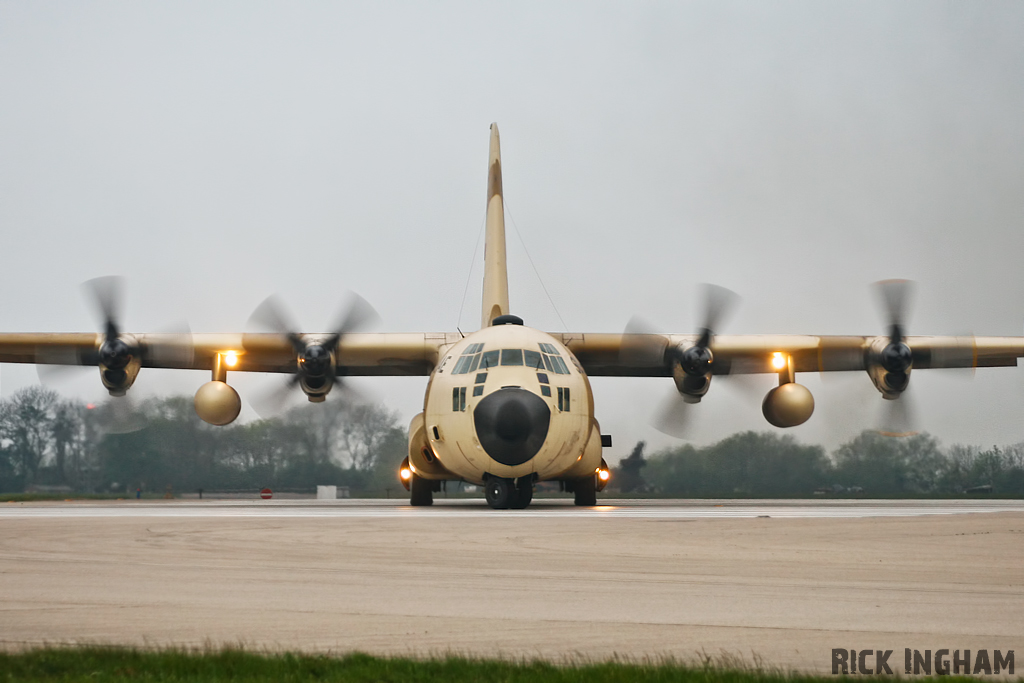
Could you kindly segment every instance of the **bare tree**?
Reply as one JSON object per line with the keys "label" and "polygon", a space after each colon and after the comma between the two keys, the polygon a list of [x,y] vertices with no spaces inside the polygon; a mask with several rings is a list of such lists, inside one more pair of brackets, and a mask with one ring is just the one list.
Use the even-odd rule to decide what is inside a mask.
{"label": "bare tree", "polygon": [[0,405],[0,443],[4,444],[11,455],[15,470],[26,486],[36,481],[39,469],[47,458],[55,452],[54,427],[59,398],[56,392],[40,386],[35,386],[21,389]]}

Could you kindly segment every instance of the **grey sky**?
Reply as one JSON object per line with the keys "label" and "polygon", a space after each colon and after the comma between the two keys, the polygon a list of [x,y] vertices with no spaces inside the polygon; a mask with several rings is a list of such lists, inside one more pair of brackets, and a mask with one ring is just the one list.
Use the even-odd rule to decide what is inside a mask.
{"label": "grey sky", "polygon": [[[461,325],[474,330],[479,320],[481,254],[473,255],[484,214],[488,125],[497,120],[501,129],[506,204],[566,324],[574,331],[619,331],[635,312],[667,331],[693,330],[697,283],[711,281],[736,290],[745,300],[723,331],[875,334],[884,330],[866,285],[878,279],[901,276],[919,281],[910,333],[1020,335],[1024,321],[1024,126],[1024,6],[1019,3],[504,3],[0,3],[0,331],[82,331],[96,329],[77,285],[98,274],[119,273],[128,278],[127,328],[145,332],[184,318],[198,331],[240,330],[256,304],[277,291],[308,330],[325,329],[346,289],[357,290],[378,308],[386,331],[454,330],[470,266],[474,268]],[[946,441],[988,443],[1024,440],[1024,375],[1005,368],[964,376],[916,372],[911,384],[922,426]],[[836,444],[870,424],[880,397],[861,374],[823,384],[817,376],[799,376],[819,400],[815,417],[792,432],[801,440]],[[616,457],[639,438],[671,443],[643,425],[671,381],[594,379],[598,418],[617,441]],[[752,394],[713,385],[694,436],[702,443],[744,428],[771,429],[760,415],[760,398],[773,382],[765,376]],[[507,220],[512,310],[536,328],[562,329],[524,253],[512,221]],[[408,419],[422,406],[423,378],[360,381]],[[195,391],[204,373],[144,371],[134,389],[143,394]],[[2,367],[3,395],[36,380],[32,368]],[[89,374],[63,390],[99,397],[99,379]],[[267,379],[231,379],[244,395]]]}

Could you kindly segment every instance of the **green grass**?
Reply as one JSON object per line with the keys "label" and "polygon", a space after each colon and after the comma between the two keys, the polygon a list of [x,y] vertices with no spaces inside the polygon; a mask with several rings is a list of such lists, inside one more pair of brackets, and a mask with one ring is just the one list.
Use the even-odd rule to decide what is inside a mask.
{"label": "green grass", "polygon": [[[0,653],[0,681],[87,681],[97,683],[109,681],[280,681],[284,682],[325,681],[400,683],[457,683],[461,682],[514,683],[604,683],[641,681],[703,683],[806,683],[837,680],[832,676],[808,676],[749,668],[707,665],[682,665],[670,662],[640,663],[619,662],[554,664],[537,661],[487,660],[450,656],[419,660],[408,658],[385,658],[359,654],[341,656],[257,653],[234,649],[200,651],[178,650],[147,651],[129,648],[92,646],[88,647],[50,647],[18,653]],[[944,683],[968,678],[943,676]]]}
{"label": "green grass", "polygon": [[[35,492],[31,493],[6,493],[0,494],[0,502],[18,502],[80,500],[110,500],[134,498],[134,493],[128,494],[101,494],[68,492],[64,493],[50,493]],[[143,494],[143,498],[162,498],[164,494]]]}

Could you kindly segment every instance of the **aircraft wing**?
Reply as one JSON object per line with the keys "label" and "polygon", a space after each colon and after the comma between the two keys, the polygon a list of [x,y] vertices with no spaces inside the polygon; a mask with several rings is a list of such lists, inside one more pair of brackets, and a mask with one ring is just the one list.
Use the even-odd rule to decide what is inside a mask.
{"label": "aircraft wing", "polygon": [[[776,352],[792,356],[795,372],[820,372],[866,370],[868,351],[886,343],[885,336],[737,335],[717,335],[712,346],[714,354],[713,374],[776,373],[770,362]],[[239,361],[230,371],[293,373],[296,354],[287,340],[276,334],[193,334],[186,340],[162,334],[128,334],[137,342],[142,358],[142,367],[211,370],[216,356],[234,350]],[[695,334],[553,333],[575,355],[589,376],[671,376],[671,365],[665,352],[671,347],[686,348],[698,342]],[[355,376],[427,376],[438,361],[441,350],[461,338],[456,333],[350,333],[343,336],[337,351],[337,365],[343,374]],[[914,369],[942,368],[1013,367],[1024,354],[1024,337],[911,336],[904,339],[912,351]],[[91,333],[50,334],[0,334],[0,362],[97,366],[103,335]],[[174,343],[183,348],[179,354],[161,351]],[[644,352],[633,352],[637,341]],[[327,335],[302,335],[312,338]]]}
{"label": "aircraft wing", "polygon": [[[127,334],[123,337],[136,343],[143,367],[212,370],[217,354],[237,353],[237,364],[228,369],[232,372],[295,372],[297,354],[288,340],[277,334],[208,334],[181,335],[159,334]],[[396,375],[427,376],[437,362],[440,349],[460,339],[461,335],[449,333],[350,333],[342,336],[336,355],[339,374],[373,376]],[[48,364],[98,366],[103,335],[90,333],[65,334],[0,334],[0,363]],[[329,335],[301,335],[311,339]]]}
{"label": "aircraft wing", "polygon": [[[889,340],[884,336],[737,335],[716,335],[711,346],[714,356],[712,371],[716,375],[778,372],[771,364],[774,354],[779,353],[792,357],[794,372],[821,372],[866,370],[870,351],[884,346]],[[589,376],[670,376],[673,372],[667,351],[674,347],[685,349],[697,343],[698,337],[692,334],[653,334],[553,333],[573,353]],[[1018,358],[1024,356],[1024,337],[998,337],[908,336],[903,339],[913,353],[913,369],[943,368],[1016,367]]]}

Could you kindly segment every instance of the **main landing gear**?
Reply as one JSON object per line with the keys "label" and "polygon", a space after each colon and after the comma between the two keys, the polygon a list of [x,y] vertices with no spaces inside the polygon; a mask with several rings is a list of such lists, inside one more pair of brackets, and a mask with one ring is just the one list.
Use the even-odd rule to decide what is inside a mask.
{"label": "main landing gear", "polygon": [[574,495],[574,504],[577,506],[597,506],[596,494],[597,490],[596,476],[592,475],[590,476],[577,479],[572,482],[572,488]]}
{"label": "main landing gear", "polygon": [[532,500],[533,490],[533,482],[532,477],[523,477],[516,480],[491,476],[485,483],[485,491],[486,499],[490,507],[494,509],[525,509]]}
{"label": "main landing gear", "polygon": [[415,506],[431,506],[433,502],[433,493],[435,482],[425,479],[414,474],[411,478],[410,487],[410,505]]}

